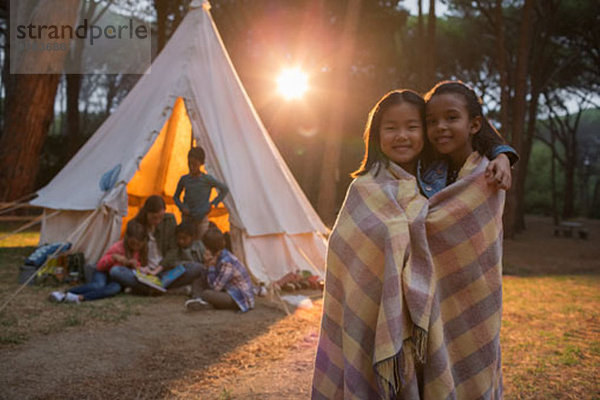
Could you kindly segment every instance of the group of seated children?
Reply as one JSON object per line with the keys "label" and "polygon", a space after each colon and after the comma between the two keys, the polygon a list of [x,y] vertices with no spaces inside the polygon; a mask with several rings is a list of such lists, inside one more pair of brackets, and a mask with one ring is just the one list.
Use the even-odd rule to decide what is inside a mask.
{"label": "group of seated children", "polygon": [[[229,309],[244,312],[254,308],[254,295],[252,281],[245,267],[225,246],[225,235],[218,227],[209,227],[200,241],[195,240],[195,225],[185,221],[176,226],[176,236],[177,248],[168,252],[161,263],[163,269],[161,275],[182,264],[187,270],[192,270],[194,278],[191,282],[191,298],[185,302],[186,309],[194,311],[212,308],[221,309]],[[65,292],[55,291],[50,294],[50,300],[56,302],[77,303],[110,297],[122,292],[123,286],[135,288],[134,293],[143,294],[145,290],[140,290],[144,285],[137,282],[132,285],[125,285],[110,278],[110,270],[116,266],[126,267],[132,270],[142,270],[147,259],[147,239],[143,226],[134,220],[130,220],[127,226],[124,238],[111,246],[98,262],[90,283],[74,287]],[[176,279],[185,282],[189,281],[183,275]],[[169,287],[177,287],[182,286],[173,284]]]}
{"label": "group of seated children", "polygon": [[[183,271],[168,287],[175,288],[191,284],[191,298],[185,304],[187,310],[199,310],[208,308],[229,309],[245,312],[254,307],[253,285],[245,267],[225,246],[225,235],[216,226],[208,227],[208,214],[212,206],[217,206],[228,192],[227,187],[213,177],[200,171],[200,167],[204,164],[204,151],[197,146],[188,152],[188,164],[190,173],[181,177],[174,196],[175,201],[182,213],[183,221],[174,228],[174,241],[178,246],[166,251],[159,263],[152,268],[154,255],[160,252],[157,248],[156,227],[164,218],[164,202],[160,196],[151,196],[145,203],[138,216],[128,222],[123,239],[113,244],[98,262],[90,282],[63,292],[55,291],[51,293],[50,300],[56,302],[77,303],[114,296],[125,287],[130,287],[133,293],[146,294],[150,290],[136,278],[135,271],[147,273],[164,279],[175,267]],[[211,189],[216,188],[220,194],[213,200],[209,201]],[[186,192],[182,203],[179,198],[182,191]],[[154,225],[147,221],[150,214],[153,218]]]}

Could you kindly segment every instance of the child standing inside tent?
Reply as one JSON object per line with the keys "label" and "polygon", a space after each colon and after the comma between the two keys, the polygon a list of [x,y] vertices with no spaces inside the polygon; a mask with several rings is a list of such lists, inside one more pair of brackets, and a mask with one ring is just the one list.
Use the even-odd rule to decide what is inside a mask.
{"label": "child standing inside tent", "polygon": [[123,239],[113,244],[98,262],[90,283],[71,288],[66,293],[55,291],[50,294],[49,300],[55,302],[79,303],[82,301],[91,301],[113,296],[117,294],[121,291],[122,287],[119,283],[109,278],[109,271],[116,266],[123,266],[131,269],[135,269],[147,264],[147,242],[148,238],[144,226],[135,220],[130,220],[127,225],[125,235]]}
{"label": "child standing inside tent", "polygon": [[[208,227],[208,214],[213,206],[217,206],[228,193],[228,189],[226,185],[209,174],[204,173],[200,170],[205,161],[205,151],[200,147],[194,147],[188,153],[188,161],[189,173],[181,177],[179,181],[173,198],[176,204],[182,213],[184,220],[188,220],[194,223],[197,228],[197,236],[201,238]],[[210,202],[210,196],[212,188],[216,188],[219,195]],[[183,202],[180,199],[182,191],[185,191]]]}

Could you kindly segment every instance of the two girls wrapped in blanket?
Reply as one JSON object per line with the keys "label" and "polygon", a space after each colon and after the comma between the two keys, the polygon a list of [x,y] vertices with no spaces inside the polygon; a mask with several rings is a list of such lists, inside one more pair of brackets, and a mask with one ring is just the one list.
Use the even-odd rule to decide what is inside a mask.
{"label": "two girls wrapped in blanket", "polygon": [[503,190],[510,186],[510,161],[517,156],[483,117],[480,100],[470,88],[461,82],[441,82],[426,95],[427,102],[415,92],[407,90],[389,92],[372,109],[365,132],[365,157],[350,186],[329,240],[322,322],[313,378],[312,399],[502,399],[502,379],[499,335],[502,303],[502,280],[501,275]]}

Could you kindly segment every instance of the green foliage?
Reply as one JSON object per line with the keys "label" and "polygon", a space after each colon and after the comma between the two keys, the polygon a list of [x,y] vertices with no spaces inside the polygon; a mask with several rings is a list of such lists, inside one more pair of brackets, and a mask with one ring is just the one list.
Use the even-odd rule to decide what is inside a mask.
{"label": "green foliage", "polygon": [[[533,145],[529,161],[527,178],[525,189],[525,212],[532,214],[552,215],[552,197],[551,174],[551,158],[552,154],[550,148],[538,140]],[[556,167],[556,173],[558,210],[562,204],[564,178],[559,167]]]}
{"label": "green foliage", "polygon": [[[596,205],[592,204],[594,200],[594,191],[596,182],[600,180],[600,160],[597,156],[600,152],[600,109],[589,109],[582,113],[577,132],[577,158],[575,180],[575,199],[576,215],[583,216],[587,211],[589,216],[593,218],[600,218],[600,211]],[[525,207],[526,213],[551,215],[552,211],[551,174],[551,151],[549,146],[540,140],[536,140],[533,145],[528,167],[525,197]],[[563,168],[560,163],[556,162],[557,210],[561,213],[565,197],[564,188],[565,177]],[[538,125],[538,134],[549,143],[550,135],[543,120]],[[556,150],[559,157],[564,159],[564,149],[557,140]],[[587,210],[584,197],[587,192]],[[583,185],[588,185],[585,191]]]}

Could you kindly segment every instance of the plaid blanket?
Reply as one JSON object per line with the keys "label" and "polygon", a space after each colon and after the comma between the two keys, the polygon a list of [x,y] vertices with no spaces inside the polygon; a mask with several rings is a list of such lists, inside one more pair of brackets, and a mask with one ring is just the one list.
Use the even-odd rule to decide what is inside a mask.
{"label": "plaid blanket", "polygon": [[345,200],[329,239],[322,325],[315,365],[312,394],[312,399],[365,399],[392,398],[399,390],[406,376],[414,377],[414,358],[423,358],[432,299],[431,259],[426,245],[425,228],[427,201],[418,191],[415,178],[392,163],[389,168],[380,170],[376,176],[372,171],[355,179],[350,186]]}
{"label": "plaid blanket", "polygon": [[483,176],[487,160],[473,152],[460,172],[458,181],[427,200],[419,194],[414,178],[393,164],[377,174],[370,173],[353,180],[329,240],[322,325],[315,365],[312,399],[392,399],[499,398],[501,393],[499,340],[501,297],[501,218],[503,195],[489,188]]}
{"label": "plaid blanket", "polygon": [[428,339],[428,354],[423,370],[423,397],[427,399],[502,399],[501,357],[499,340],[502,308],[502,214],[504,202],[504,192],[495,190],[487,184],[483,175],[489,161],[473,152],[460,172],[457,182],[434,195],[429,201],[429,210],[426,223],[429,246],[433,258],[434,274],[436,280]]}

